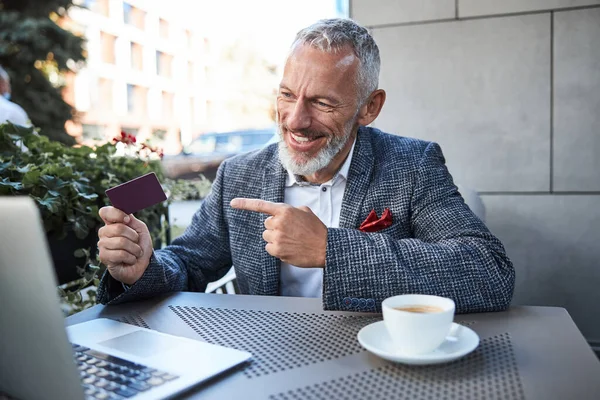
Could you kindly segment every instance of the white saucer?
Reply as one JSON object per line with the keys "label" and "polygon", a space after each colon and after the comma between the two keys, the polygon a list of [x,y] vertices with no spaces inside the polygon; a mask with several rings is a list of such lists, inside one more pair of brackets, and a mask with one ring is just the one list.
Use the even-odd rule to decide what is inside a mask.
{"label": "white saucer", "polygon": [[359,342],[364,348],[378,356],[390,361],[406,364],[417,365],[422,365],[444,363],[452,361],[464,356],[473,351],[479,345],[479,337],[474,331],[467,327],[454,323],[450,331],[452,336],[448,336],[444,342],[436,349],[429,353],[417,355],[405,355],[400,353],[393,348],[391,339],[383,321],[378,321],[362,328],[358,333],[357,337]]}

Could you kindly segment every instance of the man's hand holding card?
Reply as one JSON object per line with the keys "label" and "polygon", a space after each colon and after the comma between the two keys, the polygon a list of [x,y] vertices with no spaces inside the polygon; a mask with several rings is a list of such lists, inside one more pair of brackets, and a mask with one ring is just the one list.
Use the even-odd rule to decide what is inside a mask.
{"label": "man's hand holding card", "polygon": [[101,208],[99,214],[105,224],[98,232],[99,239],[98,246],[100,260],[106,265],[110,274],[117,280],[129,285],[134,284],[144,273],[149,263],[153,248],[151,236],[146,224],[134,217],[132,213],[136,212],[166,200],[166,196],[155,174],[151,173],[107,190],[106,193],[113,205]]}

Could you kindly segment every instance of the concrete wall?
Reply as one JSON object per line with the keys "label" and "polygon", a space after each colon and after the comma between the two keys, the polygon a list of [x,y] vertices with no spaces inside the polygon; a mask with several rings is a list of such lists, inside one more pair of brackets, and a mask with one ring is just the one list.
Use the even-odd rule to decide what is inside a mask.
{"label": "concrete wall", "polygon": [[350,17],[370,28],[380,47],[382,62],[380,87],[385,88],[389,97],[381,115],[373,125],[388,132],[436,141],[441,144],[456,182],[479,191],[485,204],[488,226],[504,243],[517,271],[517,283],[514,304],[565,306],[588,340],[600,345],[600,156],[600,0],[351,0]]}

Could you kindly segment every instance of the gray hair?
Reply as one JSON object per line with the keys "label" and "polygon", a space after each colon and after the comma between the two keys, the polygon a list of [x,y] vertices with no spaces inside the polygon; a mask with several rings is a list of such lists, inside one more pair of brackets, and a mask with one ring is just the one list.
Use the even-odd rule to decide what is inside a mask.
{"label": "gray hair", "polygon": [[380,62],[379,49],[373,38],[366,29],[350,19],[335,18],[333,19],[323,19],[299,31],[291,47],[292,51],[298,45],[307,45],[328,53],[336,53],[347,46],[351,47],[360,62],[357,79],[359,107],[372,92],[377,89],[379,82]]}

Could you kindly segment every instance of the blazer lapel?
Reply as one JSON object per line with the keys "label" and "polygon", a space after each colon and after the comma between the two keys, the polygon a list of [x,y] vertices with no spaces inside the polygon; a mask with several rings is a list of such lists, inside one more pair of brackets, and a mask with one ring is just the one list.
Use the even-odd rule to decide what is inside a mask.
{"label": "blazer lapel", "polygon": [[[284,201],[284,191],[286,175],[286,171],[281,165],[278,159],[276,150],[274,154],[264,171],[261,197],[263,200],[280,203]],[[262,269],[263,281],[262,283],[263,295],[279,295],[279,282],[281,261],[263,250],[260,262]],[[263,213],[261,220],[261,232],[264,225],[264,221],[270,216]]]}
{"label": "blazer lapel", "polygon": [[374,163],[374,159],[371,138],[367,129],[361,126],[358,131],[355,148],[348,175],[346,188],[343,198],[339,224],[340,228],[358,228],[361,221],[359,220],[361,207],[370,185]]}

